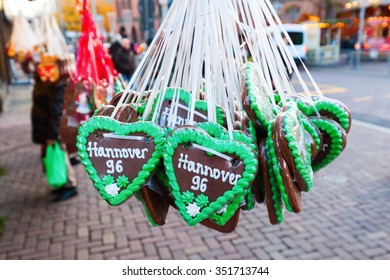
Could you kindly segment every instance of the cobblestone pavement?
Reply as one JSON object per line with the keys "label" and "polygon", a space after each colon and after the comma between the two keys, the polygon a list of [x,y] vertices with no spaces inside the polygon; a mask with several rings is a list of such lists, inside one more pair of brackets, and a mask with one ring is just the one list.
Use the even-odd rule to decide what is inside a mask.
{"label": "cobblestone pavement", "polygon": [[29,90],[14,88],[8,101],[9,110],[0,116],[0,166],[6,168],[6,174],[0,177],[0,215],[6,218],[5,230],[0,239],[0,259],[390,259],[390,177],[389,166],[390,150],[387,146],[390,136],[390,131],[355,121],[349,135],[347,148],[333,164],[316,174],[314,186],[310,193],[303,194],[303,211],[299,214],[286,213],[284,222],[278,226],[270,226],[264,204],[249,212],[242,212],[237,230],[229,234],[222,234],[201,226],[189,227],[172,208],[169,212],[166,225],[154,228],[150,226],[139,202],[133,198],[118,207],[111,207],[98,196],[82,167],[77,167],[79,195],[68,201],[57,203],[51,202],[50,189],[42,173],[39,157],[39,147],[31,143],[29,116]]}

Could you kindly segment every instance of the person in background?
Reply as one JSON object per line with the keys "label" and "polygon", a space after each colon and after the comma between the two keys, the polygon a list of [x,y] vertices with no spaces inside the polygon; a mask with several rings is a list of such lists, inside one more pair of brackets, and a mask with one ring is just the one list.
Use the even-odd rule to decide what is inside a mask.
{"label": "person in background", "polygon": [[[48,145],[51,145],[58,141],[60,121],[62,115],[64,95],[66,87],[66,80],[62,78],[57,83],[43,82],[35,71],[34,76],[33,101],[31,113],[32,127],[32,139],[34,143],[41,144],[41,159],[43,160]],[[77,195],[77,183],[74,171],[67,155],[66,160],[68,182],[60,188],[52,190],[52,192],[55,196],[53,200],[56,202],[66,200],[76,195]],[[62,144],[61,148],[66,151],[66,146]]]}
{"label": "person in background", "polygon": [[121,46],[121,42],[122,38],[120,34],[115,34],[114,38],[113,39],[110,47],[109,48],[109,55],[110,55],[112,59],[113,57],[116,52],[120,47]]}
{"label": "person in background", "polygon": [[119,34],[120,34],[122,38],[128,38],[128,36],[126,28],[122,25],[119,30]]}
{"label": "person in background", "polygon": [[125,81],[128,82],[131,78],[136,68],[135,57],[134,51],[131,46],[131,41],[127,38],[123,38],[121,41],[120,47],[117,49],[113,56],[113,61],[115,69],[120,73]]}

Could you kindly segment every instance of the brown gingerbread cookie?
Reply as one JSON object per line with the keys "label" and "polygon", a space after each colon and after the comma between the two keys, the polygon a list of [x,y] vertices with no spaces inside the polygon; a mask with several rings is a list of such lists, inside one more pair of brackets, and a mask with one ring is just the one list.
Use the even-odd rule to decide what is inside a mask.
{"label": "brown gingerbread cookie", "polygon": [[301,191],[298,186],[294,180],[284,156],[286,152],[284,149],[286,148],[285,145],[286,140],[281,138],[282,136],[280,133],[280,121],[281,119],[277,117],[274,124],[272,134],[275,152],[277,158],[280,175],[282,178],[282,182],[284,190],[288,198],[289,204],[293,212],[297,213],[301,212],[302,208],[302,200]]}
{"label": "brown gingerbread cookie", "polygon": [[151,222],[161,226],[165,224],[166,217],[169,209],[169,204],[164,195],[159,182],[153,175],[151,179],[146,185],[141,187],[140,191],[144,207],[148,215],[152,220]]}
{"label": "brown gingerbread cookie", "polygon": [[270,121],[274,119],[275,115],[272,109],[269,93],[270,89],[265,86],[260,79],[259,71],[258,72],[254,63],[249,62],[244,65],[244,69],[241,73],[241,85],[242,101],[243,107],[248,116],[252,122],[256,130],[259,137],[266,137],[268,132],[267,131],[268,126]]}
{"label": "brown gingerbread cookie", "polygon": [[[293,178],[296,182],[296,184],[301,191],[305,191],[308,189],[306,184],[296,167],[296,164],[287,140],[285,134],[284,129],[283,116],[281,113],[275,120],[274,131],[275,137],[277,136],[278,140],[277,144],[278,148],[275,147],[277,154],[283,157],[284,161],[283,166],[286,162],[291,173]],[[303,134],[299,137],[305,137],[304,140],[305,142],[307,138]]]}
{"label": "brown gingerbread cookie", "polygon": [[238,209],[235,213],[223,226],[221,225],[216,224],[215,222],[209,219],[207,219],[199,223],[211,229],[218,231],[222,233],[228,233],[233,232],[236,228],[238,224],[239,219],[240,209]]}
{"label": "brown gingerbread cookie", "polygon": [[[153,175],[152,175],[149,181],[145,183],[145,185],[141,186],[139,193],[137,197],[142,201],[145,211],[148,216],[151,223],[155,225],[161,225],[165,224],[165,220],[168,212],[169,207],[169,203],[165,198],[162,191],[158,180],[155,179]],[[122,104],[114,118],[120,122],[129,123],[137,121],[138,117],[136,111],[132,108],[130,104]],[[111,105],[107,105],[102,108],[107,107],[106,111],[112,110],[115,107]]]}
{"label": "brown gingerbread cookie", "polygon": [[311,120],[318,128],[321,132],[322,137],[323,141],[323,148],[318,152],[316,156],[312,162],[313,170],[317,171],[326,166],[339,156],[344,149],[346,145],[347,140],[346,136],[346,132],[341,125],[337,122],[331,119],[325,118],[316,118],[312,117]]}
{"label": "brown gingerbread cookie", "polygon": [[116,108],[112,105],[105,105],[101,106],[95,114],[95,116],[106,116],[110,117],[113,112],[115,109]]}
{"label": "brown gingerbread cookie", "polygon": [[114,117],[117,120],[121,122],[128,123],[130,123],[138,121],[138,115],[135,109],[129,104],[122,104],[117,112]]}
{"label": "brown gingerbread cookie", "polygon": [[109,104],[114,106],[115,107],[119,102],[123,94],[123,92],[119,92],[113,96],[109,103]]}
{"label": "brown gingerbread cookie", "polygon": [[270,168],[268,162],[266,143],[266,139],[261,139],[259,143],[259,165],[260,173],[262,174],[261,179],[261,185],[255,185],[255,192],[256,196],[264,196],[265,201],[268,213],[269,220],[272,225],[280,224],[283,219],[283,209],[279,191],[275,185],[270,183],[275,181],[270,175]]}

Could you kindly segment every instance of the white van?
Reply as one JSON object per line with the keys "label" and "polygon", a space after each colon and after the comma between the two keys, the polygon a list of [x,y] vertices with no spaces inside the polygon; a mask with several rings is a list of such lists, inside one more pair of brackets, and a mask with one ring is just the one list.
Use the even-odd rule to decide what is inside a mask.
{"label": "white van", "polygon": [[[289,49],[292,56],[297,64],[299,65],[301,59],[304,63],[307,59],[308,45],[308,39],[307,30],[305,25],[297,24],[283,24],[283,26],[291,39],[295,47],[296,51],[294,51],[293,47],[285,40],[288,45],[288,49]],[[281,32],[282,37],[284,37],[283,33]]]}

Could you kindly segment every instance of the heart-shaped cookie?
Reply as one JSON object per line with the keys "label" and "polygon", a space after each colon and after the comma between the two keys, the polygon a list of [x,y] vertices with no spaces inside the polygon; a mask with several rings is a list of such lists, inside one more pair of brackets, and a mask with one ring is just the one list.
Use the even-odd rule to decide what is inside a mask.
{"label": "heart-shaped cookie", "polygon": [[215,139],[199,128],[187,126],[175,129],[168,137],[165,145],[164,162],[165,169],[176,205],[183,219],[191,226],[209,218],[219,225],[224,225],[235,213],[239,207],[257,171],[257,161],[255,153],[246,145],[234,140],[228,141]]}
{"label": "heart-shaped cookie", "polygon": [[269,149],[272,156],[276,156],[272,158],[273,166],[273,170],[275,175],[276,181],[277,186],[278,186],[287,210],[297,213],[301,212],[302,208],[302,202],[301,191],[297,185],[297,181],[293,179],[293,175],[291,173],[285,158],[285,154],[283,152],[283,143],[284,139],[281,139],[282,135],[280,132],[278,125],[278,121],[282,120],[278,116],[272,126],[272,141],[269,140],[271,145]]}
{"label": "heart-shaped cookie", "polygon": [[207,219],[200,222],[200,224],[201,224],[211,229],[215,230],[219,232],[225,233],[229,233],[235,230],[238,224],[240,213],[240,209],[238,209],[232,217],[223,225],[219,225],[212,220],[211,219]]}
{"label": "heart-shaped cookie", "polygon": [[[351,127],[352,120],[351,118],[351,114],[349,110],[346,105],[339,101],[334,99],[326,98],[315,100],[314,105],[317,111],[321,115],[319,116],[329,118],[340,124],[343,129],[348,133]],[[316,113],[313,109],[312,116],[316,116]]]}
{"label": "heart-shaped cookie", "polygon": [[[234,140],[246,144],[257,154],[258,147],[255,143],[255,138],[253,138],[248,134],[242,131],[236,130],[232,131],[232,135],[230,135],[228,131],[223,127],[217,124],[213,123],[198,123],[197,126],[201,128],[207,132],[211,136],[220,140],[229,140],[230,138],[232,136]],[[254,191],[252,186],[250,186],[247,191],[247,193],[243,202],[242,210],[246,210],[248,211],[253,209],[255,205],[255,196]],[[255,179],[253,183],[256,183],[256,179]],[[257,179],[257,174],[256,177]]]}
{"label": "heart-shaped cookie", "polygon": [[[190,114],[190,109],[189,107],[192,101],[191,93],[182,89],[176,88],[169,88],[163,92],[163,94],[160,93],[155,99],[152,110],[152,116],[154,111],[158,107],[160,107],[159,117],[158,115],[157,123],[162,127],[168,126],[175,127],[181,126],[186,124]],[[200,100],[195,100],[194,117],[194,123],[209,122],[208,115],[208,105],[206,101]],[[216,123],[225,126],[225,114],[224,110],[220,105],[216,105],[215,109],[216,117]],[[174,105],[175,114],[171,114],[171,109]],[[157,106],[160,102],[162,106]]]}
{"label": "heart-shaped cookie", "polygon": [[244,65],[242,73],[241,81],[242,103],[245,110],[248,116],[253,123],[259,135],[263,136],[267,136],[267,131],[268,123],[276,117],[272,110],[272,106],[269,100],[268,92],[264,85],[262,85],[259,79],[259,75],[254,63],[249,62]]}
{"label": "heart-shaped cookie", "polygon": [[97,116],[84,123],[79,129],[79,134],[77,137],[77,146],[81,160],[87,172],[95,187],[99,192],[103,199],[107,201],[110,205],[116,206],[124,202],[144,185],[156,169],[162,156],[162,150],[165,139],[165,135],[162,129],[155,124],[150,122],[139,122],[124,124],[110,118]]}
{"label": "heart-shaped cookie", "polygon": [[322,136],[320,130],[313,124],[309,118],[302,116],[301,117],[301,122],[305,131],[305,134],[306,142],[310,144],[311,148],[311,160],[313,160],[317,154],[320,149],[321,151],[322,147]]}
{"label": "heart-shaped cookie", "polygon": [[305,131],[301,122],[299,112],[295,104],[289,104],[284,107],[285,111],[279,114],[276,119],[275,124],[280,141],[280,147],[282,150],[282,154],[292,174],[294,179],[297,183],[300,190],[303,191],[309,191],[313,183],[313,173],[311,165],[311,147],[310,143],[307,143],[305,137]]}
{"label": "heart-shaped cookie", "polygon": [[160,226],[165,224],[165,222],[169,207],[169,203],[164,195],[162,188],[160,185],[160,183],[154,175],[153,175],[151,179],[146,184],[141,187],[140,191],[136,193],[136,197],[142,202],[144,209],[148,217],[148,219],[153,226]]}
{"label": "heart-shaped cookie", "polygon": [[329,164],[339,156],[344,149],[346,145],[347,139],[345,130],[337,122],[330,119],[324,118],[314,118],[314,117],[310,119],[313,124],[316,125],[321,132],[323,141],[323,145],[312,162],[313,171],[317,171]]}
{"label": "heart-shaped cookie", "polygon": [[302,98],[292,98],[301,112],[303,112],[306,116],[321,117],[329,118],[339,123],[345,130],[348,133],[350,129],[352,121],[351,114],[347,106],[341,102],[337,100],[329,98],[325,98],[313,97],[313,101],[310,102],[306,101]]}
{"label": "heart-shaped cookie", "polygon": [[115,109],[115,107],[111,105],[102,105],[94,111],[93,117],[98,116],[107,116],[107,117],[111,116],[111,115]]}
{"label": "heart-shaped cookie", "polygon": [[276,180],[273,174],[273,170],[271,168],[268,163],[269,159],[267,155],[267,144],[265,139],[261,139],[259,143],[259,168],[262,174],[261,179],[261,186],[263,189],[265,202],[267,207],[269,219],[271,224],[280,224],[283,220],[283,204],[281,198],[280,192],[276,184]]}

